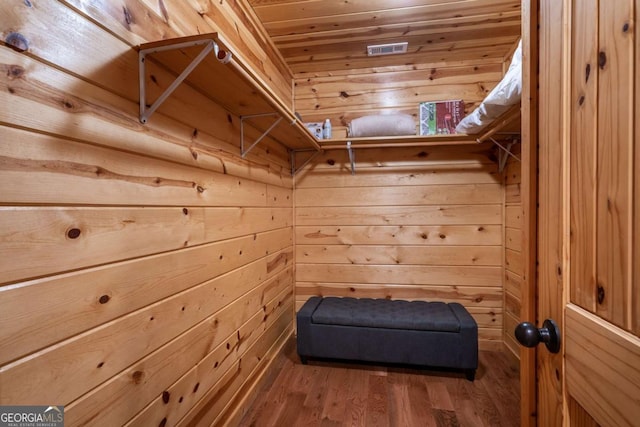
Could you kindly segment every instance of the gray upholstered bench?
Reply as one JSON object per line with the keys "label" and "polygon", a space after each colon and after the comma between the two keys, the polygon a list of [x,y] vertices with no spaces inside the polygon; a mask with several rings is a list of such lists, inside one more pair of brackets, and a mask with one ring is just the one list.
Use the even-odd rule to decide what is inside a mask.
{"label": "gray upholstered bench", "polygon": [[362,298],[311,297],[297,313],[297,349],[303,363],[310,357],[344,359],[373,362],[419,365],[433,367],[464,369],[468,379],[473,381],[478,364],[478,340],[477,325],[474,319],[462,305],[454,303],[394,300]]}

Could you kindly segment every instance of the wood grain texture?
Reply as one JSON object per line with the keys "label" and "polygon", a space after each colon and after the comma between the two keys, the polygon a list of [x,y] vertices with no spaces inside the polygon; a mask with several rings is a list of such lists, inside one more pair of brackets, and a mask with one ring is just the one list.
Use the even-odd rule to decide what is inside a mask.
{"label": "wood grain texture", "polygon": [[502,303],[502,291],[496,287],[461,286],[453,285],[444,286],[418,285],[372,284],[329,282],[298,282],[296,289],[296,297],[299,302],[303,302],[312,296],[344,296],[378,298],[391,298],[413,300],[423,300],[427,301],[435,299],[448,302],[458,301],[466,306],[501,307]]}
{"label": "wood grain texture", "polygon": [[[0,252],[6,255],[0,265],[4,272],[2,280],[6,283],[56,273],[188,247],[239,236],[291,226],[291,209],[283,208],[130,208],[2,207],[0,211],[0,219],[7,227],[1,235]],[[39,260],[38,265],[33,265],[33,257]]]}
{"label": "wood grain texture", "polygon": [[[637,63],[628,56],[637,56],[637,29],[631,22],[637,15],[638,1],[618,3],[615,8],[599,3],[596,10],[582,10],[583,5],[575,3],[571,16],[577,28],[584,28],[587,24],[596,29],[590,40],[594,46],[588,50],[581,45],[580,32],[575,31],[567,35],[574,45],[578,44],[584,50],[575,53],[581,58],[589,53],[597,63],[596,80],[589,92],[595,96],[589,111],[574,107],[573,117],[583,121],[592,120],[587,156],[581,154],[577,139],[582,132],[573,124],[567,137],[570,150],[563,167],[575,168],[577,173],[569,176],[576,184],[583,177],[595,181],[595,188],[588,191],[582,186],[572,183],[566,202],[570,201],[571,229],[565,232],[565,237],[572,246],[578,243],[589,246],[571,250],[569,284],[571,291],[565,306],[565,381],[571,421],[583,425],[632,425],[636,423],[640,406],[637,399],[639,339],[633,328],[634,297],[637,280],[632,280],[634,269],[630,263],[637,258],[633,241],[638,233],[634,226],[633,212],[638,190],[633,188],[637,166],[630,150],[637,142],[634,135],[637,118]],[[581,209],[594,215],[590,222],[574,223],[575,211]],[[572,82],[577,82],[583,77],[574,66],[570,76]],[[588,272],[588,284],[577,281],[584,277],[581,271]]]}
{"label": "wood grain texture", "polygon": [[573,235],[571,250],[571,259],[588,267],[583,270],[572,272],[571,300],[586,309],[595,310],[596,272],[595,253],[590,252],[595,243],[597,217],[595,212],[596,180],[597,120],[598,94],[598,13],[597,2],[591,0],[574,3],[572,31],[572,62],[571,94],[572,106],[570,150],[572,154],[570,168],[571,177],[570,190],[572,194],[580,194],[580,202],[571,202],[571,231]]}
{"label": "wood grain texture", "polygon": [[397,206],[458,205],[463,204],[476,205],[497,204],[501,202],[502,190],[500,184],[450,184],[452,185],[407,186],[398,188],[397,186],[387,187],[369,187],[364,191],[357,187],[351,186],[344,188],[332,188],[296,189],[296,203],[298,207],[311,207],[322,208],[326,206]]}
{"label": "wood grain texture", "polygon": [[343,187],[347,185],[362,187],[377,187],[381,185],[392,186],[453,184],[464,184],[471,181],[478,184],[500,183],[500,179],[495,162],[474,166],[467,164],[452,164],[432,165],[426,170],[418,165],[401,167],[397,166],[381,174],[379,168],[368,168],[358,167],[357,174],[352,175],[326,168],[315,170],[313,174],[297,175],[296,180],[296,189],[311,188]]}
{"label": "wood grain texture", "polygon": [[480,373],[474,383],[466,382],[458,372],[401,367],[315,361],[303,366],[295,353],[295,343],[292,339],[285,345],[283,354],[279,355],[271,378],[260,389],[253,404],[245,409],[244,417],[238,420],[238,426],[308,425],[319,426],[368,426],[372,425],[401,426],[471,425],[476,426],[519,426],[517,366],[506,355],[496,351],[480,351]]}
{"label": "wood grain texture", "polygon": [[586,427],[601,427],[578,402],[574,399],[570,397],[568,404],[568,416],[572,423],[577,426]]}
{"label": "wood grain texture", "polygon": [[[503,246],[502,189],[490,146],[358,151],[358,168],[368,168],[366,176],[345,179],[346,152],[326,153],[300,181],[298,228],[294,233],[294,200],[286,150],[269,139],[243,160],[238,153],[238,117],[191,86],[182,85],[146,127],[137,121],[137,58],[131,47],[143,42],[218,30],[284,102],[293,104],[291,73],[242,2],[198,2],[127,0],[121,4],[65,0],[58,2],[2,4],[0,13],[9,25],[0,28],[4,40],[10,30],[22,33],[30,43],[27,54],[0,45],[0,104],[0,138],[7,143],[0,147],[1,234],[0,331],[0,404],[52,400],[64,402],[71,425],[193,425],[222,423],[250,394],[280,345],[291,335],[293,305],[316,293],[447,300],[465,303],[480,325],[481,348],[501,348],[504,325],[501,262],[495,255]],[[312,101],[314,84],[327,96],[327,108],[340,112],[341,123],[365,110],[368,101],[385,90],[397,108],[407,112],[418,99],[464,96],[469,109],[497,82],[502,60],[518,36],[519,1],[483,0],[474,2],[422,2],[409,5],[424,22],[410,30],[411,41],[431,45],[433,55],[412,52],[402,65],[383,58],[373,69],[367,58],[356,58],[349,64],[321,53],[316,60],[336,69],[337,80],[319,72],[317,80],[299,83]],[[378,377],[369,402],[357,401],[352,393],[345,394],[345,412],[370,424],[383,423],[381,413],[390,411],[399,422],[414,420],[400,409],[408,394],[433,399],[435,410],[428,420],[495,423],[509,415],[478,413],[466,398],[471,394],[490,408],[489,390],[453,389],[451,399],[438,399],[421,386],[386,384]],[[301,262],[299,272],[312,281],[298,282],[300,294],[293,298],[293,237],[314,248],[313,262]],[[381,33],[396,37],[407,28],[400,6],[386,14]],[[150,63],[150,96],[156,96],[172,77],[168,70]],[[321,400],[337,385],[320,380],[311,384],[321,393],[298,401],[322,412]],[[350,83],[348,112],[333,92],[340,78]],[[306,62],[304,48],[293,43],[285,53]],[[334,6],[368,8],[372,5],[358,1]],[[370,272],[379,272],[385,283],[370,283]],[[365,41],[371,26],[351,39]],[[355,78],[345,77],[355,65],[362,67]],[[364,11],[358,18],[368,22],[374,14]],[[393,400],[380,401],[379,393],[393,394]],[[349,278],[342,282],[329,281],[326,275]],[[450,17],[453,4],[465,11]],[[376,260],[365,260],[370,245]],[[315,46],[329,46],[326,40],[315,39]],[[20,308],[30,304],[29,318]],[[364,260],[354,266],[348,257]],[[337,38],[329,31],[320,37]]]}
{"label": "wood grain texture", "polygon": [[383,71],[372,74],[366,74],[355,72],[345,76],[316,77],[296,79],[295,94],[296,108],[306,121],[319,121],[328,118],[332,121],[334,138],[347,136],[346,127],[350,121],[361,116],[392,112],[411,114],[418,121],[418,102],[458,99],[464,100],[468,112],[472,111],[501,78],[501,73],[497,65],[488,65],[478,62],[468,67],[434,67],[417,71]]}
{"label": "wood grain texture", "polygon": [[[538,123],[539,136],[538,185],[538,290],[537,315],[538,321],[550,318],[555,320],[561,329],[565,331],[563,309],[567,265],[563,261],[563,230],[564,224],[563,199],[566,194],[566,188],[562,185],[565,173],[563,161],[565,130],[570,115],[563,107],[564,93],[568,90],[565,79],[558,79],[568,68],[564,43],[557,43],[565,38],[562,25],[558,25],[568,11],[561,2],[543,1],[540,5],[540,30],[539,37],[540,61],[539,86],[544,89],[539,91],[539,103],[546,108],[539,108]],[[538,422],[542,425],[561,425],[565,417],[563,405],[563,384],[564,366],[561,354],[555,354],[545,351],[538,351]]]}
{"label": "wood grain texture", "polygon": [[98,23],[108,32],[126,41],[132,46],[144,41],[148,42],[163,39],[212,32],[220,32],[235,52],[240,52],[256,71],[277,91],[282,99],[291,99],[290,72],[275,49],[256,25],[253,14],[240,3],[227,4],[223,3],[209,5],[199,4],[187,5],[169,0],[160,2],[153,2],[142,0],[128,1],[122,8],[109,5],[95,5],[77,0],[65,0],[64,3],[72,7],[89,19]]}
{"label": "wood grain texture", "polygon": [[[405,1],[391,5],[380,1],[351,1],[347,3],[336,1],[307,1],[301,4],[286,1],[266,2],[259,0],[250,0],[253,8],[296,76],[319,74],[347,68],[369,68],[395,64],[421,64],[439,55],[449,61],[462,52],[461,58],[502,59],[509,50],[508,44],[516,40],[519,33],[520,3],[513,1],[498,1],[486,0],[478,1],[415,2]],[[409,41],[408,53],[394,57],[380,57],[366,58],[366,48],[368,44],[392,43],[390,42]],[[465,52],[460,48],[470,44],[474,47]]]}
{"label": "wood grain texture", "polygon": [[[351,120],[366,115],[394,113],[410,114],[418,118],[418,102],[463,99],[469,112],[479,103],[501,78],[503,62],[512,50],[520,32],[520,2],[499,0],[431,2],[404,2],[391,5],[379,2],[358,1],[345,3],[336,1],[272,2],[251,1],[253,8],[294,74],[295,86],[294,90],[295,108],[310,123],[328,118],[333,122],[333,137],[346,137],[346,127]],[[407,54],[367,57],[367,45],[407,41]]]}
{"label": "wood grain texture", "polygon": [[[504,309],[506,314],[503,331],[505,347],[519,359],[520,348],[514,337],[514,331],[516,324],[526,319],[521,319],[522,291],[522,281],[524,264],[523,255],[522,194],[521,196],[522,166],[521,162],[510,157],[503,172],[504,186],[504,212],[505,218],[503,255],[504,259]],[[520,147],[516,147],[514,153],[520,157]]]}
{"label": "wood grain texture", "polygon": [[520,274],[523,270],[523,261],[521,252],[509,249],[505,249],[505,268],[509,270]]}
{"label": "wood grain texture", "polygon": [[[2,134],[7,143],[0,147],[0,162],[2,170],[0,191],[5,202],[14,204],[51,203],[106,205],[168,205],[167,200],[173,205],[196,206],[233,206],[244,205],[267,206],[267,185],[251,180],[238,178],[197,168],[157,161],[144,156],[134,155],[34,133],[29,133],[9,128],[2,128]],[[74,191],[64,191],[73,186]]]}
{"label": "wood grain texture", "polygon": [[[638,285],[638,278],[640,278],[640,239],[636,238],[634,240],[632,264],[633,268],[632,276],[634,279],[631,291],[632,293],[631,308],[630,312],[632,317],[631,324],[631,330],[636,336],[640,336],[640,285]],[[640,230],[640,151],[636,142],[634,153],[635,151],[634,164],[634,192],[632,197],[634,198],[634,215],[632,228],[636,236]],[[635,139],[640,136],[640,122],[637,118],[640,113],[640,67],[635,66]],[[637,56],[640,51],[640,32],[636,27],[635,42],[635,52]],[[636,0],[635,7],[635,23],[640,22],[640,1]]]}
{"label": "wood grain texture", "polygon": [[306,264],[297,262],[296,279],[302,281],[325,281],[329,277],[338,278],[341,282],[354,283],[385,283],[427,285],[466,285],[496,287],[501,287],[500,267],[474,267],[427,266],[377,265],[329,264]]}
{"label": "wood grain texture", "polygon": [[[83,77],[87,81],[138,104],[138,64],[137,53],[131,48],[135,45],[126,42],[121,33],[129,34],[132,26],[119,24],[115,27],[107,28],[102,25],[103,7],[110,10],[110,6],[92,7],[88,15],[72,12],[61,2],[43,4],[36,8],[25,5],[12,7],[9,13],[9,19],[17,24],[12,30],[21,33],[29,42],[29,50],[49,63],[55,64],[66,72]],[[191,128],[182,138],[192,139],[188,136],[197,128],[203,134],[201,139],[207,139],[205,135],[221,136],[221,130],[231,125],[237,129],[224,135],[229,139],[237,132],[238,118],[229,116],[229,112],[187,85],[180,85],[176,91],[162,107],[162,111]],[[148,66],[151,83],[147,88],[147,96],[154,100],[175,77],[165,69],[149,61]],[[150,15],[149,6],[132,0],[128,5],[119,10],[120,17],[129,20],[135,19],[131,14],[140,13],[140,25],[155,25],[154,18],[147,21],[142,17]],[[203,32],[197,28],[203,28],[202,18],[194,11],[177,5],[170,11],[177,16],[184,13],[196,15],[200,21],[188,23],[192,28],[183,27],[174,32],[170,30],[164,34],[181,35]],[[73,28],[75,38],[87,37],[92,43],[69,44],[69,28]],[[287,79],[279,84],[289,93],[281,96],[291,104],[291,81]],[[271,83],[275,87],[280,77],[288,73],[285,66],[282,73],[272,73]],[[209,120],[212,116],[221,117],[221,122],[234,119],[235,123],[227,123],[223,126]],[[267,59],[258,62],[262,70],[275,62]],[[95,55],[94,45],[101,45],[102,55]],[[220,25],[232,18],[221,13]],[[257,55],[261,47],[255,46],[249,52]],[[74,90],[69,99],[59,101],[69,101],[74,105],[73,98],[77,94]],[[233,32],[243,32],[241,26],[233,25]],[[243,42],[249,42],[253,35],[244,35]],[[159,26],[164,28],[174,24],[172,20]],[[137,124],[137,105],[134,110]],[[271,149],[277,149],[278,144],[272,145]],[[232,142],[237,148],[237,138]],[[210,9],[215,13],[216,6]],[[226,4],[219,7],[226,9]],[[233,36],[225,39],[234,40]],[[114,74],[120,77],[113,79]],[[168,21],[165,16],[161,20]],[[278,55],[270,55],[275,59]]]}
{"label": "wood grain texture", "polygon": [[598,91],[597,121],[598,125],[597,142],[597,173],[595,209],[596,217],[596,278],[597,294],[604,292],[604,299],[597,298],[596,312],[602,317],[623,328],[630,328],[630,305],[628,299],[631,289],[631,230],[632,212],[631,189],[633,180],[634,112],[634,93],[630,89],[634,84],[634,56],[633,31],[624,31],[624,26],[633,20],[634,0],[621,1],[615,8],[600,4],[599,16]]}
{"label": "wood grain texture", "polygon": [[[494,164],[497,159],[492,148],[492,143],[457,146],[443,146],[398,148],[391,150],[384,148],[374,148],[359,150],[355,150],[357,158],[357,170],[363,169],[376,170],[378,175],[382,172],[395,172],[395,168],[413,167],[427,172],[431,166],[459,166],[463,168],[468,167],[469,171],[489,165]],[[303,181],[311,172],[319,174],[321,169],[326,169],[338,174],[346,172],[350,173],[350,164],[347,149],[343,150],[328,150],[320,154],[314,159],[313,168],[305,168],[296,175],[296,181]],[[402,141],[402,139],[387,138],[387,142]],[[425,169],[426,164],[429,168]]]}
{"label": "wood grain texture", "polygon": [[339,87],[348,88],[351,94],[378,89],[409,88],[421,85],[427,87],[431,86],[465,84],[475,81],[493,81],[501,79],[502,69],[501,64],[494,63],[484,64],[479,63],[473,65],[438,68],[422,66],[412,70],[374,73],[366,73],[361,70],[353,70],[352,74],[321,77],[310,76],[303,79],[296,79],[295,85],[296,91],[296,99],[300,100],[307,99],[317,99],[321,93],[329,93]]}
{"label": "wood grain texture", "polygon": [[[263,260],[216,279],[194,287],[127,315],[94,330],[71,338],[39,352],[36,357],[25,357],[0,368],[0,376],[4,385],[0,399],[4,402],[20,402],[56,400],[68,403],[82,395],[87,390],[92,388],[187,329],[208,317],[224,306],[225,300],[221,298],[207,298],[214,289],[225,289],[239,282],[245,286],[244,291],[254,288],[269,277],[268,262]],[[30,372],[42,372],[41,383],[21,381]],[[235,294],[228,291],[226,303],[230,303],[244,292],[238,289]],[[73,383],[52,381],[56,377],[74,378]],[[42,382],[48,386],[42,387]]]}
{"label": "wood grain texture", "polygon": [[522,230],[523,225],[522,220],[523,215],[522,208],[518,206],[505,206],[505,226],[512,229],[517,230]]}
{"label": "wood grain texture", "polygon": [[[0,324],[0,344],[1,364],[26,355],[61,340],[117,318],[150,303],[159,301],[165,298],[264,257],[269,254],[276,253],[292,245],[292,237],[289,228],[242,237],[127,261],[81,270],[66,274],[50,276],[0,288],[0,309],[3,313]],[[21,306],[24,301],[30,301],[30,312],[25,312]]]}
{"label": "wood grain texture", "polygon": [[275,358],[287,339],[292,336],[289,320],[289,313],[277,319],[288,326],[279,334],[281,328],[271,328],[251,347],[246,351],[245,355],[238,363],[236,368],[228,371],[233,375],[224,378],[212,387],[198,403],[177,425],[182,426],[214,425],[225,418],[224,410],[228,401],[237,402],[247,388],[253,388],[252,378],[259,377],[264,370]]}
{"label": "wood grain texture", "polygon": [[[191,416],[188,412],[190,408],[199,406],[209,411],[211,415],[219,416],[224,400],[220,403],[205,405],[208,396],[230,391],[226,389],[239,388],[243,383],[242,379],[248,375],[239,366],[255,357],[252,353],[252,347],[264,347],[259,343],[262,338],[269,347],[290,325],[287,319],[291,312],[292,293],[290,288],[285,290],[272,301],[267,300],[260,316],[254,316],[250,321],[243,324],[229,342],[225,342],[224,348],[228,354],[222,356],[211,353],[205,356],[200,363],[192,367],[180,378],[174,383],[167,387],[168,392],[175,396],[183,396],[189,405],[182,405],[179,399],[166,403],[161,392],[157,395],[150,405],[146,407],[129,422],[128,426],[142,426],[159,424],[164,419],[174,424],[187,423]],[[228,372],[234,372],[235,379],[227,383],[218,381]],[[209,371],[215,371],[218,375],[203,375]],[[239,368],[233,368],[237,362]],[[227,348],[230,343],[231,350]]]}
{"label": "wood grain texture", "polygon": [[[186,124],[167,115],[176,117],[194,108],[203,97],[185,85],[179,87],[163,111],[155,114],[163,117],[143,126],[138,122],[138,103],[120,97],[102,88],[103,82],[96,86],[76,77],[47,66],[0,45],[0,66],[3,71],[0,81],[0,99],[12,108],[2,110],[1,122],[22,128],[31,129],[37,132],[86,142],[93,144],[154,157],[229,174],[262,180],[269,176],[273,183],[290,182],[290,178],[284,181],[274,175],[281,173],[264,158],[249,156],[249,160],[243,161],[236,155],[239,151],[238,142],[239,122],[221,107],[211,110],[199,106],[191,116],[194,123]],[[45,139],[23,134],[7,137],[27,139],[39,144],[55,144]],[[209,131],[203,128],[203,123],[210,123],[212,127]],[[180,94],[184,94],[188,102],[181,102]],[[255,130],[247,136],[256,135]],[[40,112],[34,116],[33,111]]]}
{"label": "wood grain texture", "polygon": [[[505,313],[512,315],[515,319],[519,320],[521,316],[520,313],[521,312],[520,301],[517,297],[510,293],[505,291],[505,302],[504,309]],[[512,329],[508,329],[507,335],[512,336],[515,330]]]}
{"label": "wood grain texture", "polygon": [[521,291],[522,293],[521,285],[522,277],[510,271],[506,270],[504,280],[504,285],[505,291],[509,292],[519,300],[521,301]]}
{"label": "wood grain texture", "polygon": [[[81,397],[65,408],[66,421],[73,425],[83,425],[90,422],[96,425],[123,425],[135,414],[144,409],[135,419],[149,421],[149,410],[159,411],[165,406],[170,419],[179,419],[179,407],[182,411],[190,405],[181,404],[198,399],[209,383],[214,384],[233,363],[242,357],[244,350],[256,341],[264,331],[273,325],[275,320],[290,311],[290,306],[285,303],[291,299],[292,270],[288,269],[237,301],[251,307],[241,310],[234,304],[229,305],[161,347],[98,388],[97,392]],[[147,410],[143,406],[152,399],[155,403]],[[188,392],[199,383],[204,389]],[[136,378],[144,378],[144,387],[141,381],[130,381]],[[185,355],[184,348],[190,348],[189,352]],[[216,374],[205,375],[208,370]],[[262,310],[255,304],[263,304]],[[277,302],[286,302],[279,306]]]}
{"label": "wood grain texture", "polygon": [[506,248],[514,250],[521,250],[522,246],[522,234],[521,230],[514,228],[509,228],[505,227],[505,244]]}
{"label": "wood grain texture", "polygon": [[[185,81],[187,85],[193,87],[235,116],[249,119],[242,122],[247,125],[251,125],[288,148],[301,149],[317,146],[316,140],[297,119],[291,110],[289,99],[283,100],[238,55],[231,52],[225,44],[224,39],[217,33],[190,36],[142,44],[135,49],[145,56],[140,59],[145,65],[152,62],[170,70],[173,75],[179,75],[196,61],[200,61],[198,66],[192,69]],[[212,46],[216,46],[223,52],[229,51],[231,56],[228,61],[224,63],[218,60],[215,55],[206,55],[200,59],[200,55]],[[145,85],[150,87],[158,84],[157,78],[152,74],[145,72]],[[150,103],[158,98],[145,96],[145,102]],[[198,43],[198,44],[177,49],[175,46]],[[252,140],[247,139],[244,143],[249,147]],[[217,79],[211,79],[210,75],[217,75]],[[159,86],[163,89],[169,85],[165,84]]]}
{"label": "wood grain texture", "polygon": [[581,406],[588,410],[589,414],[601,425],[611,424],[629,426],[634,425],[640,415],[640,406],[638,402],[640,378],[640,341],[637,337],[626,332],[575,305],[567,305],[566,328],[572,331],[571,335],[567,334],[565,348],[567,390]]}
{"label": "wood grain texture", "polygon": [[[537,216],[537,167],[538,151],[537,147],[538,133],[538,109],[543,107],[538,103],[538,73],[539,65],[538,50],[539,2],[522,2],[522,72],[521,133],[521,175],[522,213],[523,247],[523,270],[521,292],[521,316],[526,319],[536,319],[536,300]],[[536,371],[535,350],[520,347],[521,421],[523,426],[536,426]]]}
{"label": "wood grain texture", "polygon": [[[316,237],[336,237],[335,233],[348,232],[349,227],[361,224],[371,227],[377,226],[384,227],[391,232],[391,237],[413,235],[427,241],[431,233],[437,233],[431,237],[439,237],[442,244],[447,237],[464,230],[465,235],[477,235],[476,243],[481,243],[485,237],[489,245],[495,242],[496,225],[501,224],[501,218],[502,208],[500,204],[490,205],[465,205],[431,206],[402,206],[402,208],[381,206],[373,207],[324,207],[320,210],[312,207],[300,207],[295,209],[296,223],[304,227],[305,232],[317,233],[327,225],[327,231],[320,234]],[[344,224],[344,227],[329,227],[335,223]],[[484,224],[474,226],[465,225],[473,222]],[[502,239],[501,233],[498,229],[498,240]],[[425,228],[421,232],[420,227]],[[316,227],[315,231],[310,229]]]}
{"label": "wood grain texture", "polygon": [[372,245],[362,246],[344,245],[307,245],[297,244],[296,249],[296,256],[299,261],[304,263],[351,264],[387,264],[408,265],[468,265],[501,266],[502,249],[497,246],[398,246]]}
{"label": "wood grain texture", "polygon": [[513,204],[517,204],[521,202],[521,189],[520,184],[506,184],[505,187],[505,199],[506,203]]}
{"label": "wood grain texture", "polygon": [[[282,341],[291,335],[293,304],[293,211],[289,156],[284,148],[268,138],[245,159],[239,156],[239,119],[189,85],[181,85],[146,127],[138,122],[137,55],[131,47],[141,42],[220,29],[255,67],[257,73],[272,84],[275,92],[290,105],[292,98],[291,74],[271,45],[253,26],[252,12],[237,4],[217,3],[208,6],[167,1],[128,0],[121,4],[73,1],[3,3],[0,56],[0,114],[0,193],[2,202],[0,246],[7,259],[1,266],[0,404],[64,401],[70,425],[124,425],[134,417],[143,425],[162,423],[143,410],[156,402],[170,409],[172,423],[208,403],[200,398],[215,395],[215,418],[234,404],[238,391],[247,393]],[[149,63],[149,95],[154,98],[172,77],[171,72]],[[29,47],[25,54],[3,42],[11,32],[21,33]],[[249,138],[260,134],[249,126]],[[282,224],[259,231],[265,224]],[[170,390],[181,377],[185,381]]]}
{"label": "wood grain texture", "polygon": [[[312,295],[455,301],[464,304],[480,324],[480,341],[483,348],[502,348],[503,302],[503,236],[502,215],[504,192],[494,167],[489,167],[475,147],[455,149],[436,149],[415,159],[406,156],[416,151],[401,149],[388,149],[384,167],[376,169],[368,167],[363,174],[341,176],[332,163],[338,156],[319,156],[296,177],[295,201],[296,281],[296,310]],[[455,175],[454,183],[444,183],[440,174]],[[397,164],[392,163],[393,158],[408,159]]]}
{"label": "wood grain texture", "polygon": [[476,226],[472,225],[460,226],[381,226],[339,226],[335,227],[323,226],[318,227],[308,226],[296,226],[296,240],[297,244],[342,245],[410,245],[433,246],[466,245],[471,246],[500,245],[502,240],[500,226]]}

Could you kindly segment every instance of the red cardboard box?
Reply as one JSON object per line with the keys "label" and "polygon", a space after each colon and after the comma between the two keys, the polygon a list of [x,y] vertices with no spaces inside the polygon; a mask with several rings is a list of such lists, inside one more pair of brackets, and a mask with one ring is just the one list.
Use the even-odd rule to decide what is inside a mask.
{"label": "red cardboard box", "polygon": [[463,100],[451,100],[449,101],[427,102],[420,103],[420,135],[455,134],[455,128],[465,115],[465,106]]}

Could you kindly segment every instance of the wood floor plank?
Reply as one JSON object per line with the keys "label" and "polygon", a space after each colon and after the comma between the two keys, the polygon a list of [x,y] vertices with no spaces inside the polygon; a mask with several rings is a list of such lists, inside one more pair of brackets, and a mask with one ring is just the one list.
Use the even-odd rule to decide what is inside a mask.
{"label": "wood floor plank", "polygon": [[468,400],[460,401],[460,406],[456,408],[456,413],[461,425],[465,426],[486,427],[494,427],[483,422],[482,418],[478,415],[476,407],[472,401]]}
{"label": "wood floor plank", "polygon": [[429,378],[427,382],[428,386],[428,390],[430,397],[432,407],[436,410],[453,411],[455,410],[454,406],[446,386],[443,381],[435,380]]}
{"label": "wood floor plank", "polygon": [[388,412],[389,410],[389,400],[387,378],[386,376],[376,375],[371,375],[369,379],[369,385],[366,412],[366,425],[373,427],[384,427],[389,426]]}
{"label": "wood floor plank", "polygon": [[328,391],[330,399],[326,399],[321,416],[324,426],[325,420],[331,421],[341,425],[344,420],[348,390],[351,378],[350,375],[351,370],[344,367],[334,367],[335,375],[329,376]]}
{"label": "wood floor plank", "polygon": [[436,422],[428,391],[425,383],[421,377],[414,375],[412,371],[410,371],[403,374],[408,382],[410,397],[409,401],[412,424],[408,425],[421,425],[432,427],[436,427]]}
{"label": "wood floor plank", "polygon": [[472,384],[474,385],[465,384],[471,397],[470,402],[472,402],[472,408],[467,408],[475,415],[473,416],[482,419],[482,425],[489,426],[501,426],[502,424],[500,414],[496,406],[494,397],[489,394],[486,389],[484,383]]}
{"label": "wood floor plank", "polygon": [[435,410],[434,413],[436,418],[437,426],[440,427],[456,427],[460,426],[455,411],[441,410]]}
{"label": "wood floor plank", "polygon": [[307,395],[307,397],[304,402],[304,406],[298,418],[298,422],[302,425],[309,425],[313,424],[317,425],[321,419],[321,414],[324,407],[325,401],[327,398],[330,369],[325,367],[320,367],[320,369],[316,371],[311,383],[311,390]]}
{"label": "wood floor plank", "polygon": [[480,351],[479,366],[474,383],[466,380],[464,373],[456,370],[440,370],[415,367],[352,363],[342,361],[310,360],[308,365],[302,365],[296,352],[295,339],[291,340],[278,357],[284,359],[272,368],[278,372],[271,373],[252,405],[245,410],[245,415],[239,425],[243,427],[280,426],[358,427],[383,426],[434,426],[511,427],[520,426],[518,367],[513,359],[498,351]]}
{"label": "wood floor plank", "polygon": [[343,422],[343,426],[362,427],[366,427],[366,420],[365,416],[366,412],[366,406],[368,394],[368,385],[369,375],[366,370],[358,369],[353,370],[352,381],[349,385],[348,397],[346,403],[345,413]]}
{"label": "wood floor plank", "polygon": [[288,397],[286,410],[282,411],[275,424],[273,425],[286,426],[293,426],[297,424],[297,419],[301,413],[299,408],[302,408],[306,395],[299,392],[289,393]]}
{"label": "wood floor plank", "polygon": [[[265,381],[271,385],[270,389],[262,388],[253,402],[257,402],[245,414],[245,418],[250,420],[248,424],[254,427],[267,427],[275,425],[276,421],[287,405],[290,389],[289,387],[295,374],[294,365],[293,361],[284,357],[278,357],[273,365],[273,369],[269,372],[269,376]],[[285,345],[289,347],[295,346],[295,342],[291,340]],[[290,347],[289,350],[285,349],[286,352],[291,351]]]}
{"label": "wood floor plank", "polygon": [[480,353],[481,363],[486,364],[491,363],[495,365],[494,368],[486,372],[489,380],[482,383],[493,402],[502,402],[502,404],[496,404],[496,409],[500,415],[501,425],[508,425],[513,419],[518,417],[519,405],[519,401],[516,395],[509,391],[514,387],[518,387],[519,381],[519,374],[515,369],[516,367],[509,362],[508,355],[503,353],[495,353],[491,359],[488,359],[486,354]]}

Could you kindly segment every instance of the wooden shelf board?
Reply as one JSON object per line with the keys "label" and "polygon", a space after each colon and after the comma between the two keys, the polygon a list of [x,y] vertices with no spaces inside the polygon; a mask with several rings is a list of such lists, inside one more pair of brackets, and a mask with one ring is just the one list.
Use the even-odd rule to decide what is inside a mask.
{"label": "wooden shelf board", "polygon": [[391,147],[414,146],[447,145],[468,145],[477,144],[475,136],[459,134],[453,135],[433,135],[419,136],[421,135],[407,136],[379,137],[351,138],[337,138],[325,140],[319,140],[318,142],[323,149],[327,149],[346,148],[347,142],[351,142],[352,148],[372,148]]}
{"label": "wooden shelf board", "polygon": [[[220,63],[212,54],[207,56],[203,62],[195,68],[185,82],[236,116],[248,116],[274,112],[278,113],[284,118],[268,135],[272,138],[290,149],[299,150],[315,147],[325,149],[345,149],[350,141],[352,148],[371,148],[448,145],[473,145],[494,134],[494,127],[505,127],[519,116],[519,108],[512,108],[480,135],[466,135],[462,134],[448,135],[370,137],[362,138],[338,138],[326,140],[317,140],[284,102],[254,73],[235,54],[229,64]],[[180,74],[203,49],[202,44],[180,48],[147,53],[148,58],[176,75]],[[184,43],[214,41],[222,49],[230,51],[217,33],[203,34],[145,43],[135,49],[142,50],[168,47]],[[269,128],[276,118],[270,117],[258,117],[248,120],[249,124],[261,132]],[[170,83],[163,82],[164,87],[149,77],[146,84],[160,92]],[[245,141],[245,145],[250,145],[252,141]]]}
{"label": "wooden shelf board", "polygon": [[[314,147],[315,138],[276,95],[242,63],[240,58],[232,52],[233,56],[230,63],[224,64],[217,60],[212,52],[194,69],[185,82],[236,116],[248,116],[273,112],[279,113],[284,119],[270,132],[269,136],[289,148],[297,149]],[[176,75],[181,73],[203,49],[203,44],[148,53],[145,57]],[[230,51],[216,32],[206,34],[183,37],[146,43],[136,47],[138,51],[172,46],[184,43],[213,41],[222,49]],[[266,130],[275,119],[256,118],[248,120],[250,125],[261,131]],[[152,86],[160,93],[172,82],[157,83],[147,75],[147,93],[151,92]],[[152,103],[155,99],[147,99],[147,103]]]}

